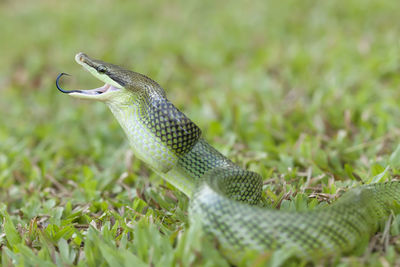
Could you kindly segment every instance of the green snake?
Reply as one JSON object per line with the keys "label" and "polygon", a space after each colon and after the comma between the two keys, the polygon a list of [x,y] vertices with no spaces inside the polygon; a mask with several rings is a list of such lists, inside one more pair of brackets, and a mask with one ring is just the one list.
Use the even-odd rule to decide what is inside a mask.
{"label": "green snake", "polygon": [[167,98],[165,92],[159,84],[146,76],[123,68],[119,66],[90,58],[85,53],[78,53],[75,58],[76,62],[106,84],[102,87],[89,90],[64,90],[59,85],[59,79],[66,73],[61,73],[56,80],[57,89],[75,98],[102,101],[107,105],[125,132],[135,155],[149,166],[160,176],[185,194],[190,198],[189,216],[193,220],[199,220],[205,232],[217,238],[224,252],[234,252],[236,256],[229,256],[234,261],[240,260],[240,254],[247,250],[259,252],[280,249],[294,252],[297,257],[310,258],[319,253],[330,255],[362,251],[370,237],[387,218],[390,213],[398,208],[400,199],[400,182],[396,181],[359,186],[347,192],[331,205],[303,212],[291,212],[265,208],[261,208],[262,194],[262,179],[259,174],[243,169],[227,158],[206,142],[199,127],[173,105]]}

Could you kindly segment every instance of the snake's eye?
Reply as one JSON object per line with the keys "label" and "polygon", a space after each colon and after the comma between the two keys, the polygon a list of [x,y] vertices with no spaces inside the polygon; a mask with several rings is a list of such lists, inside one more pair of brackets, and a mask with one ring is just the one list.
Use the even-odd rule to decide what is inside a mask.
{"label": "snake's eye", "polygon": [[107,70],[105,66],[101,65],[97,68],[97,71],[100,73],[105,73]]}

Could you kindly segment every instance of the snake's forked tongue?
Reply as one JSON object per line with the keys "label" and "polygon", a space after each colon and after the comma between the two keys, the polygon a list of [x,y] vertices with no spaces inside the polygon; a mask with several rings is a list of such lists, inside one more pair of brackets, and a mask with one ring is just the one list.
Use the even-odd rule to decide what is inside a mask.
{"label": "snake's forked tongue", "polygon": [[57,77],[56,82],[56,86],[58,90],[64,93],[71,93],[76,92],[80,93],[83,91],[79,90],[66,90],[61,88],[59,84],[59,81],[61,77],[65,75],[70,76],[69,74],[65,73],[60,73]]}

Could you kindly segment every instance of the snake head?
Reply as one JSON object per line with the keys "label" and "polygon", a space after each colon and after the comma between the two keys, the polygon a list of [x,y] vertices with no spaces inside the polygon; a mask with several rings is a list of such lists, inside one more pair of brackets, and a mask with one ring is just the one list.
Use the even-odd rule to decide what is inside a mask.
{"label": "snake head", "polygon": [[81,65],[94,76],[105,83],[102,87],[86,90],[65,90],[60,87],[59,82],[60,78],[66,73],[62,73],[57,77],[56,86],[61,92],[66,93],[73,97],[84,99],[95,100],[109,102],[118,102],[125,101],[128,99],[137,99],[138,96],[147,90],[149,90],[153,93],[159,94],[163,97],[165,95],[164,91],[157,83],[146,76],[123,68],[119,66],[99,60],[91,58],[83,52],[76,54],[75,58],[76,62]]}

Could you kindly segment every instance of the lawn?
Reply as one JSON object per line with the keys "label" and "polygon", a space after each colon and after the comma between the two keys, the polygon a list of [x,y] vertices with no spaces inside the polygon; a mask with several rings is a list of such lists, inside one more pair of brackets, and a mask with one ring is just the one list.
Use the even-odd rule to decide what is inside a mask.
{"label": "lawn", "polygon": [[[54,84],[57,73],[66,72],[74,75],[62,82],[67,89],[99,87],[99,82],[74,62],[74,54],[82,51],[93,57],[124,66],[152,77],[164,87],[170,100],[202,128],[204,137],[224,154],[243,167],[261,174],[265,181],[264,190],[269,206],[283,210],[304,210],[329,203],[349,188],[365,183],[388,181],[400,176],[400,26],[398,19],[400,2],[391,0],[287,1],[113,1],[109,0],[95,1],[0,1],[0,262],[5,266],[230,266],[219,251],[217,242],[204,236],[199,225],[188,225],[188,198],[158,177],[132,154],[122,130],[105,105],[71,98],[58,92]],[[400,266],[400,215],[389,220],[385,234],[379,233],[372,238],[367,249],[359,254],[330,259],[325,262],[337,266]],[[244,265],[306,264],[295,260],[284,261],[281,251],[249,256]]]}

